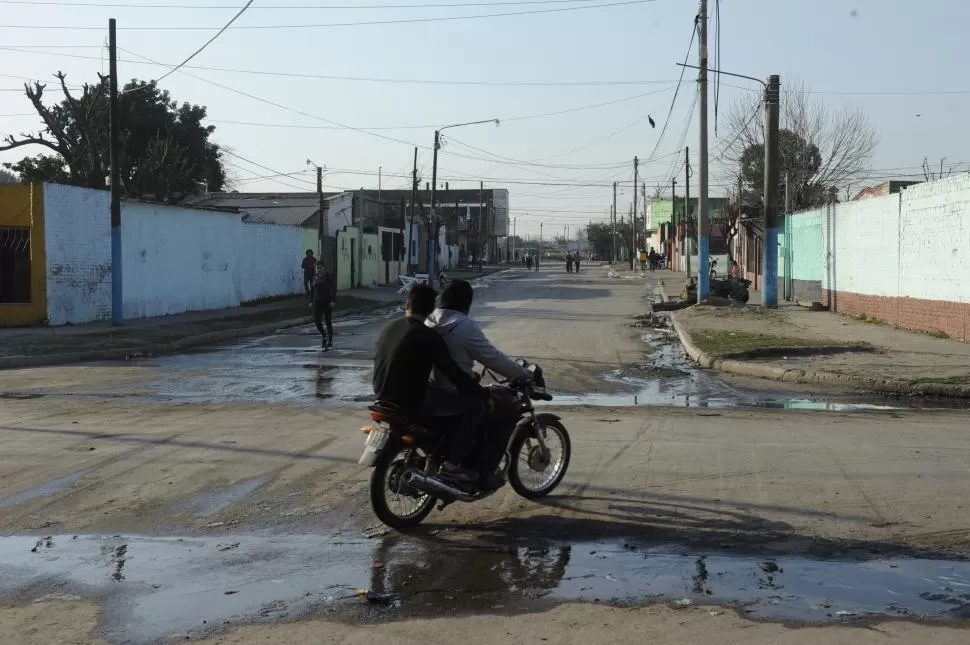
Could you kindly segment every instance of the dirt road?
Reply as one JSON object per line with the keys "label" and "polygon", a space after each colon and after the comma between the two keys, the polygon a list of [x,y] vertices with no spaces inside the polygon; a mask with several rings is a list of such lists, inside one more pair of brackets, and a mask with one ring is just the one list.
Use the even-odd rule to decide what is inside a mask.
{"label": "dirt road", "polygon": [[[768,644],[917,642],[927,644],[967,642],[960,618],[968,608],[970,535],[963,506],[970,490],[970,444],[964,413],[893,409],[846,413],[742,409],[570,406],[557,408],[573,437],[573,460],[562,486],[546,500],[527,502],[506,489],[476,505],[454,505],[431,515],[421,529],[404,537],[377,526],[367,502],[367,471],[357,466],[366,414],[359,408],[314,395],[291,363],[337,361],[352,365],[367,361],[367,335],[351,335],[378,320],[344,328],[342,356],[310,355],[311,336],[286,335],[204,354],[244,364],[260,354],[273,356],[261,381],[256,367],[232,390],[227,371],[211,391],[198,364],[156,361],[0,372],[0,643],[130,643],[185,642],[453,643],[474,634],[483,643],[707,642]],[[601,284],[580,274],[575,284],[543,277],[544,296],[509,298],[528,286],[495,287],[484,312],[497,343],[550,365],[550,379],[579,390],[594,370],[582,363],[598,355],[608,369],[624,369],[626,352],[636,359],[638,335],[620,315],[642,307],[642,283]],[[557,289],[588,290],[593,300],[551,298]],[[299,396],[245,392],[256,383],[272,393],[280,389],[297,382]],[[583,309],[591,302],[616,317],[592,318]],[[185,396],[159,394],[159,382],[181,388]],[[370,603],[358,590],[375,592]]]}

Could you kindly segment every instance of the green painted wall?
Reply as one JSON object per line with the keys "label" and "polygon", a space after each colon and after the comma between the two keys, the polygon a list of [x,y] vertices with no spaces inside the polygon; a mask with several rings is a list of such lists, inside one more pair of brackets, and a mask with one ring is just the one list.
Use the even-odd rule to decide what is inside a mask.
{"label": "green painted wall", "polygon": [[785,216],[784,221],[784,235],[779,236],[779,267],[785,267],[786,248],[790,247],[791,271],[791,278],[795,280],[814,281],[821,281],[823,274],[822,241],[822,220],[823,211],[808,211]]}

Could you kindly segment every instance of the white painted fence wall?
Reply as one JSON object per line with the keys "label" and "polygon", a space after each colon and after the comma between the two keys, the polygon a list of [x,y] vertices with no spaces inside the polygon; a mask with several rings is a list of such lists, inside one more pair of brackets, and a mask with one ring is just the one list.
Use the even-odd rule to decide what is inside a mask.
{"label": "white painted fence wall", "polygon": [[[243,223],[239,214],[129,201],[122,210],[122,263],[124,318],[154,317],[198,310],[234,307],[253,299],[301,292],[302,229],[295,227]],[[111,259],[109,194],[104,191],[48,184],[44,188],[45,250],[47,255],[48,317],[51,325],[111,319]]]}

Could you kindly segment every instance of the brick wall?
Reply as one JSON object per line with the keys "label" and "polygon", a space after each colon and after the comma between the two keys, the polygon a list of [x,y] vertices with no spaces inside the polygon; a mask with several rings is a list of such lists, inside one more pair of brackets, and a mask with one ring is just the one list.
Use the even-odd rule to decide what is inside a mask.
{"label": "brick wall", "polygon": [[899,327],[917,331],[942,332],[953,338],[960,340],[970,340],[970,303],[921,299],[908,297],[898,298],[860,294],[849,292],[832,292],[827,290],[822,293],[825,302],[829,302],[835,311],[853,315],[863,315]]}
{"label": "brick wall", "polygon": [[[970,334],[970,282],[966,278],[970,260],[970,178],[961,176],[912,186],[897,194],[829,206],[814,213],[821,218],[822,291],[823,301],[836,311],[873,317],[904,328],[925,331],[939,331],[966,341]],[[793,230],[796,246],[798,230]]]}

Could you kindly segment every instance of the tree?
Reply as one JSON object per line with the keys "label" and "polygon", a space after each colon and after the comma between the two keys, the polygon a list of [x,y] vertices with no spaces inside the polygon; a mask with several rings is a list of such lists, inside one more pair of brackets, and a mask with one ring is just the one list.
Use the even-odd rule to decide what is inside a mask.
{"label": "tree", "polygon": [[18,177],[13,173],[7,170],[0,169],[0,185],[5,184],[14,184],[19,183]]}
{"label": "tree", "polygon": [[[220,191],[226,179],[221,160],[221,149],[209,139],[215,127],[202,125],[207,113],[205,107],[184,103],[180,105],[155,83],[132,80],[124,88],[119,97],[122,133],[121,177],[126,196],[176,202],[197,191],[200,184],[212,191]],[[44,146],[54,153],[25,158],[18,162],[4,165],[19,173],[23,181],[51,181],[105,189],[109,168],[109,147],[108,76],[99,75],[98,83],[84,85],[77,97],[67,87],[65,74],[59,71],[56,75],[64,97],[62,101],[48,105],[44,103],[45,83],[24,84],[26,95],[45,125],[40,132],[5,136],[0,152],[30,145]]]}
{"label": "tree", "polygon": [[[613,258],[614,245],[613,240],[613,227],[611,223],[591,223],[586,228],[586,237],[590,248],[595,255],[600,258]],[[616,242],[615,247],[618,257],[621,247],[628,246],[631,229],[630,224],[618,219],[616,227]]]}
{"label": "tree", "polygon": [[[787,179],[789,200],[792,210],[811,208],[828,202],[832,189],[847,188],[865,178],[879,137],[867,116],[857,108],[845,107],[833,113],[802,81],[796,81],[782,93],[780,113],[779,152],[780,169],[779,180],[783,191]],[[723,162],[723,175],[733,179],[741,169],[744,211],[750,215],[761,215],[763,201],[764,147],[763,108],[759,97],[749,97],[737,101],[728,111],[726,121],[730,142],[722,147],[720,158]]]}

